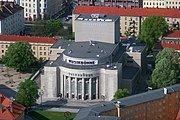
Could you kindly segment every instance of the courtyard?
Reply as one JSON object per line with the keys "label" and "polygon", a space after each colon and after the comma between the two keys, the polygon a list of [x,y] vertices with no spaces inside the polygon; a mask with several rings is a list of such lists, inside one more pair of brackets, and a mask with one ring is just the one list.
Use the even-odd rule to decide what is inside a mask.
{"label": "courtyard", "polygon": [[16,71],[15,69],[7,67],[2,64],[0,64],[0,84],[2,84],[14,90],[15,91],[17,91],[17,88],[20,83],[26,79],[27,79],[32,75],[29,73],[21,73]]}

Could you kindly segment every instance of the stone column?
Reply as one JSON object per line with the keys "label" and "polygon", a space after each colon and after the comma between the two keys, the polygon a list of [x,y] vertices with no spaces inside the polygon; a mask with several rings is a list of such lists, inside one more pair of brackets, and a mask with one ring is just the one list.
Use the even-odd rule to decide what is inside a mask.
{"label": "stone column", "polygon": [[97,76],[96,79],[96,99],[98,99],[98,98],[99,94],[98,96],[99,92],[99,80]]}
{"label": "stone column", "polygon": [[93,79],[89,78],[89,100],[93,99],[92,98],[92,80]]}
{"label": "stone column", "polygon": [[85,87],[84,82],[84,78],[82,78],[82,99],[83,101],[85,97],[84,94],[84,85]]}
{"label": "stone column", "polygon": [[71,89],[71,77],[69,77],[69,98],[70,100],[72,96]]}
{"label": "stone column", "polygon": [[66,76],[63,77],[64,85],[63,83],[64,87],[63,97],[66,98],[66,92],[67,94],[66,87]]}
{"label": "stone column", "polygon": [[77,101],[78,97],[78,82],[76,77],[75,80],[75,92],[74,90],[75,94],[75,98]]}

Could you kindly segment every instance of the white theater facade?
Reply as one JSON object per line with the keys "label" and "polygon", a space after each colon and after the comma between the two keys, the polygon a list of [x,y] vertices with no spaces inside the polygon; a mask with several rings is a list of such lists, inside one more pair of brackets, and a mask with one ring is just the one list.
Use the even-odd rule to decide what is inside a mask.
{"label": "white theater facade", "polygon": [[[137,52],[135,52],[131,49],[130,54],[127,53],[128,48],[124,46],[119,41],[119,16],[103,15],[97,15],[99,14],[92,15],[84,14],[77,17],[75,21],[76,26],[75,33],[75,41],[59,40],[51,46],[50,51],[50,59],[44,67],[43,71],[41,75],[41,88],[44,92],[43,97],[48,98],[57,98],[59,95],[66,99],[83,100],[103,99],[108,101],[113,99],[114,93],[120,88],[127,88],[130,93],[134,94],[137,88],[136,84],[140,77],[141,58],[143,58],[141,52],[144,52],[144,46],[142,50],[133,50]],[[136,62],[132,62],[135,61],[129,59],[134,57]],[[139,63],[138,68],[137,63]]]}

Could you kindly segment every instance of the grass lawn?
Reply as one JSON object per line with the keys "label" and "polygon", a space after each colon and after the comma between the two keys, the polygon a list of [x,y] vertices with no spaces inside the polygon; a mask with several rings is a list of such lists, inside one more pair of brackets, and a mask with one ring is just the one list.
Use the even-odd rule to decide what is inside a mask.
{"label": "grass lawn", "polygon": [[37,111],[33,111],[29,112],[29,115],[33,117],[31,118],[35,118],[35,120],[73,120],[73,119],[76,115],[76,113],[70,113],[69,117],[68,118],[68,119],[65,118],[64,113],[65,112],[57,112],[45,111],[35,110]]}

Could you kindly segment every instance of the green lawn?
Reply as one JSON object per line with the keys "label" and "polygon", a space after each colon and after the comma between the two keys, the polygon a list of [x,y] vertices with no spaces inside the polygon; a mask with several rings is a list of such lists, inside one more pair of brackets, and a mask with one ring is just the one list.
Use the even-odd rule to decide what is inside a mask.
{"label": "green lawn", "polygon": [[35,110],[37,111],[33,111],[29,112],[29,115],[33,118],[35,118],[35,120],[73,120],[73,119],[76,115],[76,113],[70,113],[69,117],[68,118],[68,119],[65,118],[64,113],[65,112],[55,112],[45,111]]}

